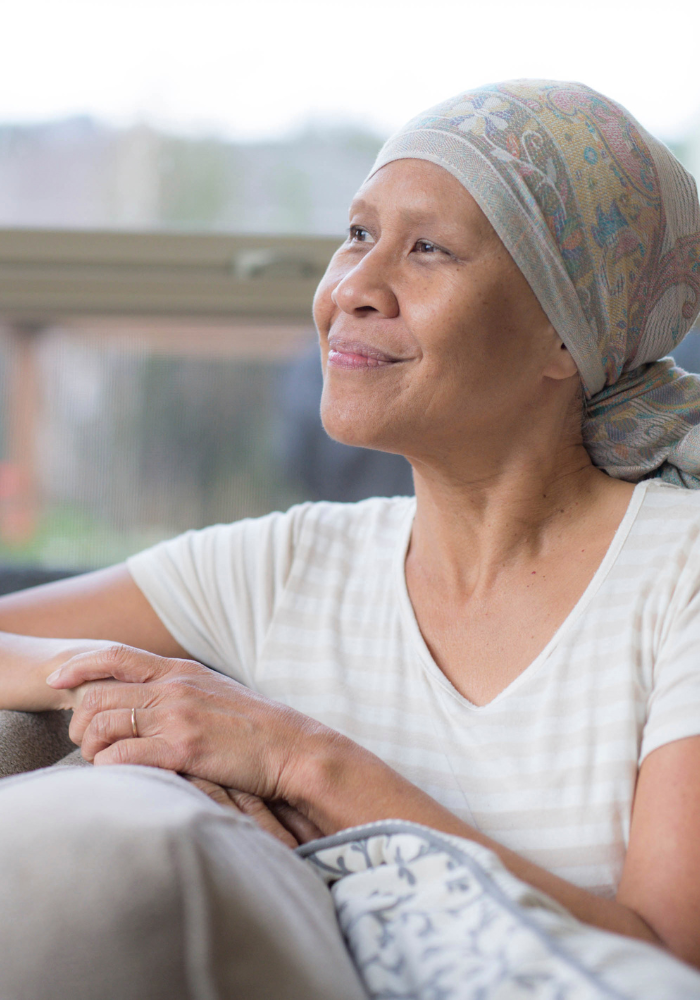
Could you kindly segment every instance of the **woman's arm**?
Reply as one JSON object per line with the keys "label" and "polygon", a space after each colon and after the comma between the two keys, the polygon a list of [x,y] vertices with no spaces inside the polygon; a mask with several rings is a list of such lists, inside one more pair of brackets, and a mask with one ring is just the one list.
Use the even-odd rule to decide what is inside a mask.
{"label": "woman's arm", "polygon": [[[36,711],[73,707],[73,702],[66,692],[57,692],[46,686],[45,679],[51,672],[76,653],[101,645],[100,640],[130,644],[164,656],[187,656],[166,629],[123,564],[70,579],[33,588],[0,598],[0,709]],[[74,639],[98,641],[75,644]],[[24,637],[47,637],[40,639],[29,639]]]}
{"label": "woman's arm", "polygon": [[96,640],[75,640],[39,638],[0,632],[0,709],[7,709],[30,712],[74,708],[80,697],[79,693],[71,690],[57,691],[47,686],[46,679],[50,674],[78,653],[93,650],[102,644]]}
{"label": "woman's arm", "polygon": [[344,738],[322,736],[317,749],[296,756],[287,779],[289,802],[328,835],[354,825],[399,817],[474,841],[494,851],[516,877],[549,895],[584,923],[666,947],[678,957],[700,968],[700,855],[697,848],[700,825],[700,737],[681,740],[653,751],[641,767],[635,798],[629,847],[616,900],[609,900],[593,894],[536,865],[464,823],[373,755]]}
{"label": "woman's arm", "polygon": [[0,631],[32,636],[63,638],[107,639],[166,656],[187,655],[167,630],[143,594],[135,584],[126,566],[121,564],[0,597]]}
{"label": "woman's arm", "polygon": [[[700,736],[657,749],[643,764],[636,794],[629,849],[617,900],[607,900],[554,876],[468,826],[361,746],[309,718],[249,690],[226,677],[190,661],[168,659],[121,647],[75,656],[49,684],[64,690],[92,681],[72,720],[71,737],[96,764],[130,763],[164,767],[272,801],[283,800],[325,835],[356,825],[386,819],[405,819],[477,842],[493,850],[513,874],[549,895],[582,921],[600,928],[664,946],[679,957],[700,967],[700,864],[696,848],[700,817]],[[138,739],[132,738],[130,710],[137,708]]]}
{"label": "woman's arm", "polygon": [[666,744],[650,753],[640,767],[633,809],[629,844],[617,898],[647,921],[673,953],[700,968],[700,781],[700,737],[689,737]]}

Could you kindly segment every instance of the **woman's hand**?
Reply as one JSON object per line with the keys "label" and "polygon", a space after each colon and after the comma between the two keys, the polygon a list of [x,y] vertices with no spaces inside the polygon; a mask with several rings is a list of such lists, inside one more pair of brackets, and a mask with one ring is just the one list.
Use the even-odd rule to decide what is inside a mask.
{"label": "woman's hand", "polygon": [[[190,775],[270,801],[288,801],[295,765],[321,741],[334,739],[333,732],[308,717],[253,692],[223,675],[190,660],[165,658],[126,646],[110,644],[105,649],[77,654],[46,681],[54,690],[74,690],[80,704],[76,707],[69,731],[71,739],[82,747],[83,756],[96,764],[137,764],[155,766]],[[135,712],[138,738],[132,733],[132,708]]]}

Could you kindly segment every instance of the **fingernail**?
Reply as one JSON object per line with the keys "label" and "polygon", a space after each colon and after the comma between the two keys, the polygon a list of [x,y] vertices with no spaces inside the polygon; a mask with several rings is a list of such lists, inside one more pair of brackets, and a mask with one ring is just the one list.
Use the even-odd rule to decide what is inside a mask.
{"label": "fingernail", "polygon": [[59,680],[61,676],[62,672],[62,668],[59,668],[49,675],[46,679],[46,683],[50,685]]}

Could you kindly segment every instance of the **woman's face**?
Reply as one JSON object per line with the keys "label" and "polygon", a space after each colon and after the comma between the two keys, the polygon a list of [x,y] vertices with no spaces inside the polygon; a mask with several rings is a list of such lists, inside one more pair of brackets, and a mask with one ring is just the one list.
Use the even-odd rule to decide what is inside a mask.
{"label": "woman's face", "polygon": [[435,457],[455,449],[496,447],[495,437],[522,433],[523,420],[539,405],[548,375],[561,344],[527,283],[474,199],[445,169],[425,161],[406,159],[387,164],[362,187],[351,206],[349,236],[334,256],[315,296],[314,317],[319,330],[324,374],[322,417],[327,432],[341,442],[403,453],[410,458]]}

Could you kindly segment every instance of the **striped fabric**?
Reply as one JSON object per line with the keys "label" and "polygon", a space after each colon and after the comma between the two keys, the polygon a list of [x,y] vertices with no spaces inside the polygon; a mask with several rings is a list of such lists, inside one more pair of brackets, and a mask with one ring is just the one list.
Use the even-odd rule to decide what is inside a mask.
{"label": "striped fabric", "polygon": [[619,880],[628,837],[632,798],[639,761],[663,743],[700,733],[700,494],[654,480],[639,484],[608,553],[580,601],[542,653],[491,703],[477,708],[459,694],[436,666],[421,636],[405,586],[404,561],[415,505],[413,498],[373,499],[357,504],[305,504],[285,513],[187,533],[131,558],[128,565],[134,579],[174,637],[195,658],[347,735],[373,752],[460,817],[503,844],[566,879],[600,894],[613,895]]}

